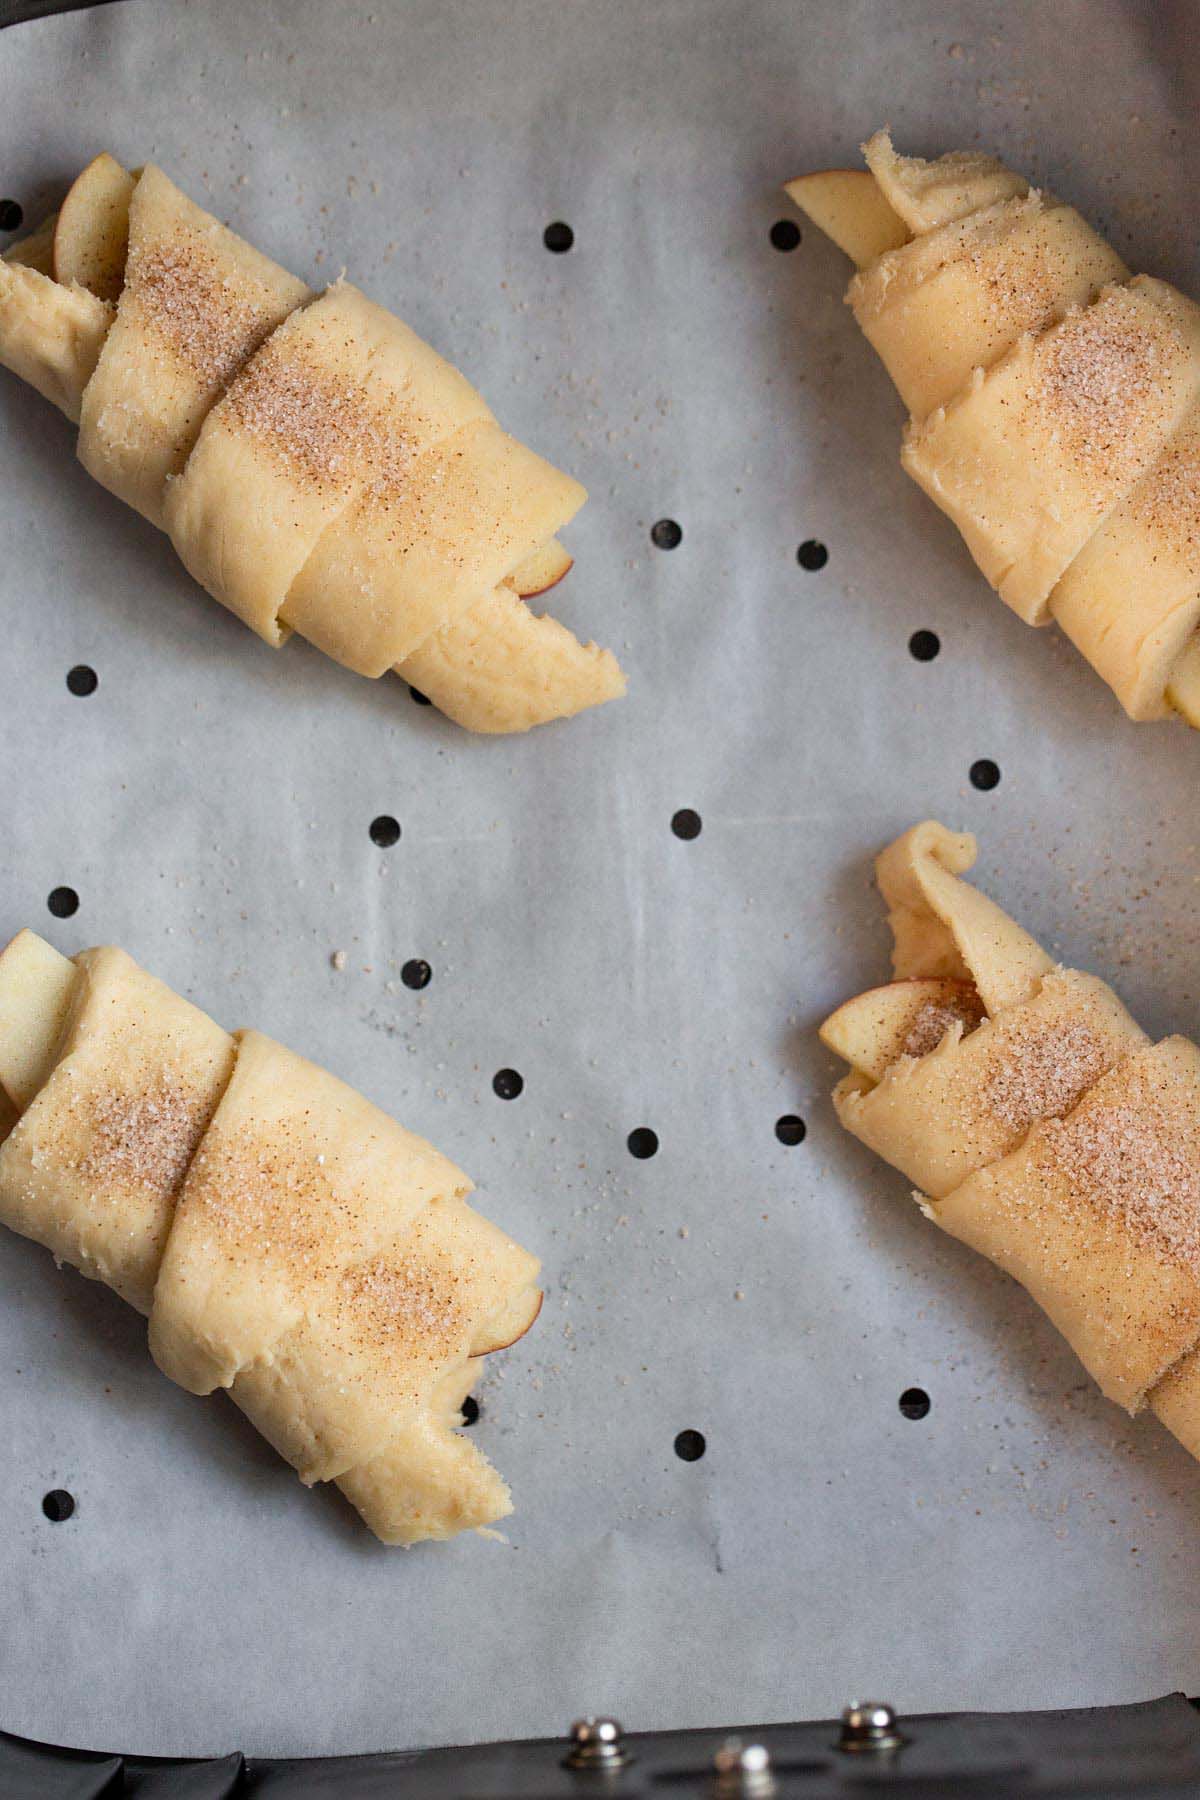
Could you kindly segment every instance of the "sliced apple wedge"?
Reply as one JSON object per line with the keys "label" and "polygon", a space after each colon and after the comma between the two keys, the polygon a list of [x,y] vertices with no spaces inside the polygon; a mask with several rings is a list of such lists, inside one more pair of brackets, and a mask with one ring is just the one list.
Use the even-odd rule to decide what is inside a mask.
{"label": "sliced apple wedge", "polygon": [[983,1007],[973,983],[949,978],[910,978],[871,989],[840,1006],[820,1027],[820,1040],[873,1082],[877,1082],[902,1055],[923,1055],[935,1047],[953,1023],[960,1019],[966,1031],[974,1028],[983,1017]]}
{"label": "sliced apple wedge", "polygon": [[53,212],[34,230],[25,237],[10,246],[4,253],[3,261],[33,268],[43,275],[53,278],[53,246],[58,214]]}
{"label": "sliced apple wedge", "polygon": [[54,239],[54,277],[62,283],[76,282],[103,300],[114,301],[121,295],[128,244],[129,205],[137,180],[106,152],[101,153],[77,176],[60,209]]}
{"label": "sliced apple wedge", "polygon": [[1167,702],[1194,728],[1200,729],[1200,633],[1195,634],[1174,665],[1166,691]]}
{"label": "sliced apple wedge", "polygon": [[78,974],[75,965],[29,929],[23,929],[0,954],[0,1085],[11,1102],[21,1110],[28,1106],[44,1082],[51,1057],[64,1024]]}
{"label": "sliced apple wedge", "polygon": [[573,559],[556,537],[534,552],[503,582],[523,599],[533,598],[548,591],[559,583],[573,566]]}
{"label": "sliced apple wedge", "polygon": [[910,231],[881,194],[873,176],[866,170],[830,169],[811,173],[787,183],[784,189],[805,215],[862,269],[884,253],[909,241]]}
{"label": "sliced apple wedge", "polygon": [[508,1348],[526,1334],[538,1317],[543,1301],[541,1289],[531,1288],[515,1296],[505,1307],[482,1326],[470,1348],[472,1358],[493,1353]]}

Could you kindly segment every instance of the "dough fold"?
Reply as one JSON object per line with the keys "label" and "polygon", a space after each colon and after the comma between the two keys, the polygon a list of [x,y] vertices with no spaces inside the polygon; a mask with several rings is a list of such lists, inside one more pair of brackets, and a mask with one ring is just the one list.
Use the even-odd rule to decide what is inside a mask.
{"label": "dough fold", "polygon": [[822,1040],[852,1065],[833,1095],[843,1125],[916,1183],[926,1216],[1012,1274],[1038,1301],[1106,1395],[1133,1412],[1148,1404],[1193,1454],[1200,1456],[1200,1050],[1182,1037],[1152,1045],[1105,982],[1079,971],[1055,967],[1031,938],[962,878],[975,860],[975,842],[928,821],[905,834],[878,857],[877,876],[894,932],[897,981],[848,1001],[821,1026]]}
{"label": "dough fold", "polygon": [[1129,271],[1112,247],[1073,210],[982,153],[953,153],[932,161],[898,155],[882,131],[864,146],[867,171],[824,171],[787,185],[794,200],[854,256],[858,269],[846,296],[861,327],[886,366],[911,414],[900,455],[905,469],[958,527],[976,563],[1004,600],[1029,624],[1058,623],[1137,721],[1178,714],[1200,727],[1200,479],[1200,307],[1168,284]]}
{"label": "dough fold", "polygon": [[531,613],[524,602],[559,581],[572,564],[554,536],[587,498],[581,486],[504,433],[470,383],[397,319],[341,279],[319,296],[193,203],[153,164],[131,174],[103,154],[75,182],[51,231],[41,230],[0,260],[0,359],[79,423],[78,454],[95,478],[169,534],[185,566],[208,591],[274,647],[296,631],[342,665],[373,678],[395,668],[459,723],[479,731],[516,731],[576,712],[624,693],[624,679],[612,654]]}
{"label": "dough fold", "polygon": [[332,1076],[255,1032],[229,1034],[114,948],[84,951],[70,961],[25,931],[0,954],[0,1220],[91,1277],[105,1282],[148,1317],[150,1350],[163,1371],[194,1394],[223,1388],[306,1482],[335,1480],[385,1543],[410,1543],[488,1524],[512,1511],[506,1485],[474,1445],[454,1428],[483,1356],[523,1335],[540,1308],[536,1259],[472,1209],[469,1180],[448,1160]]}

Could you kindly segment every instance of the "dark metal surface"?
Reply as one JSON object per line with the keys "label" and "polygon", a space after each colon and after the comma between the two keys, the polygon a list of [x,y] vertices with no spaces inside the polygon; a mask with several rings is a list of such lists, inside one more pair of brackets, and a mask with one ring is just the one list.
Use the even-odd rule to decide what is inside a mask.
{"label": "dark metal surface", "polygon": [[244,1763],[240,1754],[206,1762],[173,1762],[70,1750],[37,1744],[0,1732],[0,1795],[6,1800],[106,1800],[114,1796],[139,1796],[139,1800],[222,1800],[243,1792]]}
{"label": "dark metal surface", "polygon": [[[1023,1714],[934,1715],[903,1720],[904,1745],[899,1750],[849,1756],[838,1750],[840,1727],[834,1722],[764,1727],[744,1734],[769,1749],[776,1794],[806,1800],[884,1793],[924,1800],[953,1796],[1072,1796],[1076,1800],[1161,1800],[1200,1792],[1200,1715],[1183,1695],[1171,1695],[1142,1705]],[[564,1743],[554,1740],[355,1758],[245,1763],[237,1754],[217,1761],[176,1763],[58,1750],[0,1734],[0,1792],[6,1800],[94,1800],[133,1794],[144,1800],[224,1800],[235,1795],[287,1800],[501,1800],[663,1800],[712,1800],[718,1786],[714,1758],[727,1738],[725,1730],[631,1736],[631,1764],[621,1771],[572,1772],[563,1766]]]}
{"label": "dark metal surface", "polygon": [[0,0],[0,28],[33,19],[83,9],[91,6],[112,4],[115,0]]}

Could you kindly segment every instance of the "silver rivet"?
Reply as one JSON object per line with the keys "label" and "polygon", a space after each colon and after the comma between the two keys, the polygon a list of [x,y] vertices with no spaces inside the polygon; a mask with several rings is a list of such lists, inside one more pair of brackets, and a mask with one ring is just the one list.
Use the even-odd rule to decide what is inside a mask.
{"label": "silver rivet", "polygon": [[565,1761],[565,1767],[577,1770],[610,1770],[626,1766],[633,1758],[626,1747],[621,1726],[615,1719],[590,1717],[575,1720],[570,1732],[570,1748]]}
{"label": "silver rivet", "polygon": [[762,1744],[744,1745],[739,1738],[733,1737],[726,1740],[714,1755],[714,1767],[718,1792],[723,1795],[765,1796],[774,1792],[774,1785],[769,1752]]}
{"label": "silver rivet", "polygon": [[852,1753],[889,1750],[899,1747],[904,1741],[897,1728],[896,1715],[893,1708],[886,1703],[872,1702],[853,1702],[844,1709],[838,1747],[840,1751]]}

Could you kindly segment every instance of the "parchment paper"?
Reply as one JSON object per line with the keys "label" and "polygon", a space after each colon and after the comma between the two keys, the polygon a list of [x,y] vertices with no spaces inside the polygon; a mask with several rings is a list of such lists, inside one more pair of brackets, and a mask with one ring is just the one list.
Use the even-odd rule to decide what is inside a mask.
{"label": "parchment paper", "polygon": [[[334,1068],[474,1173],[485,1210],[545,1255],[549,1300],[535,1333],[491,1366],[478,1431],[518,1497],[507,1540],[386,1552],[330,1493],[308,1493],[224,1401],[195,1401],[155,1373],[135,1314],[9,1234],[0,1243],[0,1723],[19,1734],[154,1753],[343,1751],[558,1732],[581,1710],[613,1710],[635,1728],[821,1715],[868,1689],[905,1708],[1058,1706],[1200,1687],[1200,1471],[1151,1419],[1132,1424],[1105,1402],[1021,1292],[919,1218],[902,1181],[837,1131],[814,1022],[887,966],[869,859],[897,831],[926,814],[980,833],[984,882],[1063,955],[1114,980],[1147,1029],[1198,1032],[1196,738],[1180,727],[1132,726],[1065,642],[1026,629],[987,592],[954,534],[898,469],[899,403],[840,300],[847,265],[815,232],[788,255],[768,242],[787,176],[840,162],[883,120],[907,149],[992,146],[1106,225],[1133,266],[1196,283],[1195,10],[1187,5],[742,4],[447,0],[128,2],[0,34],[0,187],[36,218],[97,148],[162,163],[193,195],[310,282],[348,270],[472,375],[509,428],[589,484],[563,616],[619,650],[632,676],[628,701],[518,741],[471,740],[391,681],[365,683],[298,644],[272,654],[189,582],[164,539],[86,479],[64,420],[7,375],[0,382],[0,725],[4,762],[0,933],[30,922],[64,949],[115,941],[229,1025],[254,1024]],[[58,1485],[77,1496],[75,1518],[51,1525],[39,1502]],[[379,812],[402,821],[400,844],[377,851],[367,829]],[[45,896],[62,883],[81,895],[76,918],[52,920]],[[942,655],[923,665],[905,647],[916,628],[940,633]],[[639,1124],[660,1134],[658,1156],[635,1162],[624,1146]],[[897,1396],[917,1384],[933,1399],[926,1420],[902,1418]],[[524,1074],[522,1098],[506,1105],[490,1084],[503,1065]],[[809,1123],[804,1144],[783,1148],[773,1125],[791,1111]],[[1000,764],[1000,786],[977,793],[966,772],[982,756]],[[398,981],[410,956],[435,972],[419,995]],[[550,220],[574,227],[569,255],[542,248]],[[672,1453],[682,1428],[706,1434],[701,1462]],[[74,663],[100,674],[91,698],[65,689]],[[682,524],[676,551],[650,545],[658,517]],[[704,819],[691,843],[668,828],[682,806]],[[809,537],[830,549],[821,572],[796,564]]]}

